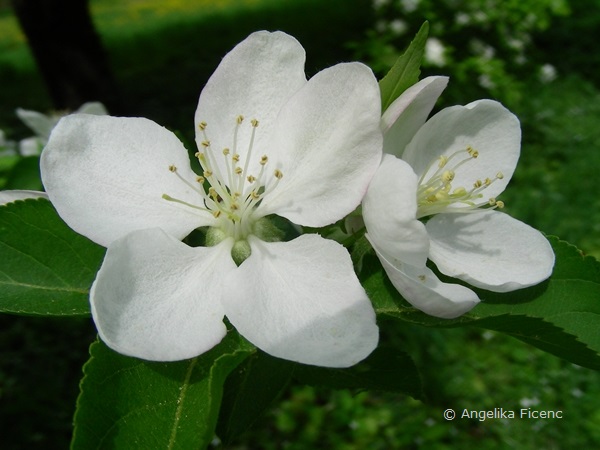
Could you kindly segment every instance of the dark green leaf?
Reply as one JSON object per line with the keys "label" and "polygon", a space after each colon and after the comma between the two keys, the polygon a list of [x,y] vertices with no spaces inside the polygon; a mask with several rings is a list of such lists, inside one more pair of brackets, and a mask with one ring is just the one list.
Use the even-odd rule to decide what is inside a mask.
{"label": "dark green leaf", "polygon": [[204,449],[213,440],[225,379],[232,370],[254,351],[253,347],[240,337],[235,331],[231,331],[219,345],[208,352],[193,359],[168,363],[149,362],[121,355],[111,350],[98,340],[90,349],[91,357],[84,367],[84,376],[75,416],[75,429],[71,449],[76,450],[108,449],[121,450],[141,449],[174,450]]}
{"label": "dark green leaf", "polygon": [[104,254],[104,249],[71,230],[59,217],[50,202],[44,199],[29,199],[8,204],[0,207],[0,311],[17,314],[33,315],[88,316],[89,312],[88,293]]}
{"label": "dark green leaf", "polygon": [[420,400],[423,396],[420,376],[414,363],[409,355],[395,348],[380,346],[366,359],[353,367],[343,369],[334,369],[304,365],[297,365],[293,377],[302,383],[318,386],[324,386],[336,389],[349,389],[374,390],[405,393]]}
{"label": "dark green leaf", "polygon": [[556,254],[556,264],[552,277],[539,285],[517,291],[501,294],[475,289],[483,302],[467,314],[454,320],[444,320],[429,316],[413,308],[405,302],[380,270],[373,270],[373,260],[368,271],[362,274],[363,283],[372,299],[378,314],[384,317],[437,327],[476,326],[503,332],[555,355],[582,366],[600,370],[600,274],[600,263],[591,257],[585,257],[572,245],[551,237],[550,241]]}
{"label": "dark green leaf", "polygon": [[43,187],[41,181],[38,156],[29,156],[20,159],[10,172],[7,178],[6,183],[2,188],[6,190],[13,189],[36,190],[41,190]]}
{"label": "dark green leaf", "polygon": [[288,361],[273,357],[263,352],[258,351],[237,368],[229,377],[226,382],[221,411],[217,428],[217,433],[220,439],[226,444],[248,429],[272,403],[280,394],[290,381],[295,364]]}
{"label": "dark green leaf", "polygon": [[423,57],[428,36],[429,26],[428,22],[425,22],[405,52],[399,57],[394,65],[386,75],[380,80],[379,84],[381,92],[382,107],[382,111],[385,111],[393,101],[399,97],[405,90],[416,83],[419,79],[421,62]]}

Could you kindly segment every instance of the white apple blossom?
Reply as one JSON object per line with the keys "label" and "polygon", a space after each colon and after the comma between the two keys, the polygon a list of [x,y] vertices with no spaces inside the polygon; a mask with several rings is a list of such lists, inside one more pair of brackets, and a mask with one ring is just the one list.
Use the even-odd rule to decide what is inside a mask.
{"label": "white apple blossom", "polygon": [[[351,366],[364,358],[377,346],[378,332],[373,307],[355,275],[348,252],[336,242],[309,233],[287,242],[278,241],[278,234],[267,216],[276,214],[302,226],[321,227],[341,219],[358,206],[381,159],[380,102],[377,82],[371,70],[360,63],[344,63],[324,70],[307,81],[304,71],[305,52],[295,39],[283,33],[256,32],[227,54],[201,92],[195,119],[200,175],[191,170],[187,151],[173,133],[146,119],[74,115],[63,118],[54,130],[41,158],[42,181],[58,213],[73,229],[109,249],[90,292],[92,314],[103,342],[118,352],[150,360],[170,361],[194,357],[215,346],[227,332],[224,316],[252,343],[271,355],[308,364],[335,367]],[[190,247],[179,241],[198,227],[208,227],[205,247]]]}
{"label": "white apple blossom", "polygon": [[504,204],[496,198],[506,187],[515,169],[520,153],[520,127],[518,119],[498,102],[483,99],[466,105],[446,108],[427,120],[436,100],[447,84],[446,77],[429,77],[414,85],[389,106],[382,119],[385,155],[363,201],[363,216],[367,230],[367,235],[392,283],[412,305],[431,315],[443,318],[454,318],[468,311],[480,301],[476,293],[462,285],[442,282],[426,265],[428,257],[443,274],[463,280],[474,286],[496,292],[505,292],[537,284],[551,275],[555,256],[547,239],[535,229],[497,210]]}

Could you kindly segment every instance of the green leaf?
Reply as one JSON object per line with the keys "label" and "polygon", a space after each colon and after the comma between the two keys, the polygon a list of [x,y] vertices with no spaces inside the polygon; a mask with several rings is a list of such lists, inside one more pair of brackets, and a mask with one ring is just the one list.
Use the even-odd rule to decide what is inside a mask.
{"label": "green leaf", "polygon": [[574,246],[550,236],[549,240],[555,252],[556,263],[552,278],[536,286],[508,293],[494,293],[474,288],[483,302],[466,315],[453,320],[444,320],[429,316],[413,308],[405,302],[380,270],[374,270],[371,264],[369,272],[360,275],[379,316],[436,327],[476,326],[503,332],[557,356],[584,367],[600,370],[600,274],[600,263],[591,257],[584,257]]}
{"label": "green leaf", "polygon": [[390,105],[396,99],[408,88],[418,82],[420,73],[420,67],[425,50],[425,46],[428,38],[429,26],[428,22],[424,22],[419,31],[405,52],[397,60],[394,65],[379,83],[381,93],[382,107],[382,111],[385,111]]}
{"label": "green leaf", "polygon": [[90,348],[91,357],[84,367],[84,375],[74,420],[75,427],[71,450],[110,449],[114,450],[147,449],[182,450],[206,448],[213,439],[225,380],[229,373],[255,350],[234,331],[230,331],[220,344],[208,352],[193,359],[167,363],[149,362],[118,354],[98,340]]}
{"label": "green leaf", "polygon": [[296,363],[273,357],[258,350],[254,355],[246,359],[229,377],[226,382],[221,411],[217,428],[217,434],[224,444],[228,444],[236,437],[248,429],[273,402],[288,384],[291,378]]}
{"label": "green leaf", "polygon": [[30,156],[26,157],[20,158],[16,165],[11,170],[3,187],[4,190],[13,189],[40,190],[44,187],[41,182],[41,178],[39,166],[39,156]]}
{"label": "green leaf", "polygon": [[88,292],[102,260],[105,250],[72,230],[60,219],[50,202],[44,199],[30,199],[11,203],[0,207],[0,312],[28,315],[89,316]]}
{"label": "green leaf", "polygon": [[397,349],[386,346],[380,346],[367,358],[358,364],[347,369],[335,369],[303,365],[297,365],[294,372],[294,378],[301,383],[318,386],[324,386],[336,389],[349,389],[374,390],[405,393],[417,399],[422,399],[423,395],[420,375],[411,357],[406,353]]}

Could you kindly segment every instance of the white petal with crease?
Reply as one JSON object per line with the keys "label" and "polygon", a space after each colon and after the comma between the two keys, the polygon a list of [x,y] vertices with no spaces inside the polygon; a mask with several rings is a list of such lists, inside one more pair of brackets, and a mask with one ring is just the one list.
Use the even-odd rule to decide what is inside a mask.
{"label": "white petal with crease", "polygon": [[354,210],[360,202],[366,191],[369,182],[381,160],[383,138],[379,128],[380,116],[380,95],[376,79],[369,68],[359,63],[345,63],[323,70],[313,77],[285,106],[278,117],[275,132],[266,152],[275,165],[269,167],[281,169],[283,176],[277,188],[265,197],[261,206],[264,214],[275,213],[301,225],[316,227],[328,225]]}
{"label": "white petal with crease", "polygon": [[482,211],[470,214],[440,214],[429,220],[426,226],[431,241],[430,258],[442,273],[461,279],[475,286],[498,292],[506,292],[540,283],[551,275],[554,263],[554,253],[547,239],[538,231],[526,224],[498,211]]}
{"label": "white petal with crease", "polygon": [[118,118],[114,117],[76,114],[63,118],[55,128],[41,158],[41,171],[43,183],[51,201],[64,221],[77,232],[104,246],[134,230],[155,227],[159,227],[179,238],[183,238],[192,230],[200,226],[213,224],[216,220],[210,213],[191,209],[162,199],[163,193],[199,206],[201,197],[169,170],[169,165],[176,165],[179,174],[193,183],[196,177],[191,169],[187,152],[176,136],[171,132],[149,120],[140,118]]}
{"label": "white petal with crease", "polygon": [[109,247],[104,261],[91,290],[90,297],[92,312],[100,337],[108,346],[122,354],[155,361],[173,361],[194,357],[217,345],[226,333],[226,328],[222,320],[224,313],[221,305],[222,283],[235,266],[230,256],[231,244],[229,239],[214,247],[206,248],[191,248],[157,228],[134,232],[116,241]]}
{"label": "white petal with crease", "polygon": [[384,269],[393,285],[404,298],[416,308],[430,315],[441,318],[448,319],[459,317],[475,307],[480,300],[473,291],[461,285],[442,282],[428,267],[419,268],[404,264],[399,261],[391,261],[387,259],[375,248]]}
{"label": "white petal with crease", "polygon": [[235,276],[238,283],[226,285],[223,300],[227,316],[239,332],[252,343],[271,355],[298,362],[328,367],[349,367],[364,359],[376,348],[378,340],[378,330],[372,305],[354,273],[349,255],[341,245],[309,233],[289,242],[267,243],[251,238],[252,255],[236,270]]}
{"label": "white petal with crease", "polygon": [[405,148],[419,129],[426,121],[438,98],[448,83],[448,77],[438,76],[429,76],[409,88],[389,106],[382,116],[382,129],[385,133],[384,144],[384,152],[401,158]]}
{"label": "white petal with crease", "polygon": [[[223,59],[203,89],[199,101],[195,115],[196,140],[200,149],[204,136],[198,128],[199,122],[207,122],[206,133],[216,153],[227,147],[240,154],[242,164],[245,164],[250,138],[250,120],[255,119],[259,121],[254,143],[255,150],[251,159],[251,173],[257,174],[256,168],[260,158],[265,152],[265,142],[272,135],[278,113],[282,107],[307,81],[304,71],[305,51],[296,39],[282,32],[273,32],[260,31],[254,33],[233,48]],[[237,148],[233,149],[233,138],[236,121],[238,115],[244,116],[245,120],[237,141]],[[224,159],[218,158],[217,162],[220,166],[221,171],[225,172]]]}
{"label": "white petal with crease", "polygon": [[425,266],[429,248],[429,242],[424,224],[416,219],[417,203],[417,178],[411,167],[405,162],[391,155],[384,155],[381,165],[370,183],[368,191],[363,200],[363,218],[368,231],[369,241],[376,242],[378,247],[385,250],[385,255],[390,255],[406,263],[419,267]]}

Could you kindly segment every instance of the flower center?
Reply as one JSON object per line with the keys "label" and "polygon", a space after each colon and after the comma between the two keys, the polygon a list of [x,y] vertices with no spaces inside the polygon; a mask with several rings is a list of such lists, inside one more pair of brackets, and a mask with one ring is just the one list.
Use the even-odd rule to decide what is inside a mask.
{"label": "flower center", "polygon": [[253,174],[249,173],[250,161],[253,155],[255,136],[259,123],[255,118],[250,121],[250,138],[244,162],[238,151],[238,134],[244,123],[244,117],[240,115],[235,120],[235,125],[231,148],[213,149],[207,134],[207,122],[202,122],[198,125],[204,137],[199,150],[195,155],[202,167],[202,174],[193,181],[184,179],[173,165],[168,168],[189,187],[200,195],[201,205],[194,205],[163,194],[164,199],[182,204],[197,209],[210,212],[215,218],[219,219],[219,229],[223,237],[233,237],[236,242],[243,241],[251,234],[255,234],[254,225],[263,217],[255,212],[265,195],[275,189],[283,175],[279,169],[275,169],[270,177],[267,172],[268,156],[262,155],[259,160],[259,172]]}
{"label": "flower center", "polygon": [[443,212],[448,212],[448,207],[452,205],[452,212],[471,212],[483,206],[488,206],[493,209],[504,207],[504,203],[493,198],[489,198],[486,202],[480,199],[484,198],[483,191],[495,181],[504,177],[499,171],[494,178],[478,179],[473,183],[473,187],[467,190],[464,186],[453,187],[453,183],[457,170],[463,165],[477,158],[480,153],[469,145],[465,150],[458,151],[449,156],[441,156],[432,162],[419,180],[419,185],[417,191],[417,218],[420,218]]}

